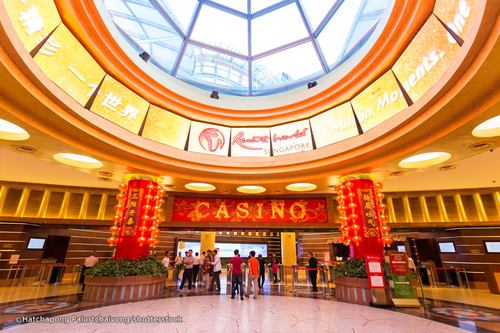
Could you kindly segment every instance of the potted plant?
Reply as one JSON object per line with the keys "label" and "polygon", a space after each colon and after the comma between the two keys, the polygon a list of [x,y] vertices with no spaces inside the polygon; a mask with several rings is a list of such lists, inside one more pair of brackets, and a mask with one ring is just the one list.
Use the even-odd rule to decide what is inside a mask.
{"label": "potted plant", "polygon": [[111,304],[150,299],[159,297],[163,295],[166,278],[166,269],[160,261],[152,256],[147,258],[132,260],[118,260],[112,259],[99,263],[85,271],[85,288],[83,297],[83,301],[96,303]]}
{"label": "potted plant", "polygon": [[366,267],[364,259],[353,258],[336,265],[333,269],[335,286],[335,299],[339,301],[368,305],[372,300],[372,294],[368,286]]}

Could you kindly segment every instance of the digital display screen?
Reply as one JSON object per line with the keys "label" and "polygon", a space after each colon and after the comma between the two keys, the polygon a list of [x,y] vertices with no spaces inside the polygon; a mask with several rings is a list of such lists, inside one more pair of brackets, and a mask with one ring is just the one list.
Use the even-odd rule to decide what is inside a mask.
{"label": "digital display screen", "polygon": [[28,240],[27,249],[35,250],[39,250],[43,249],[45,244],[46,240],[45,238],[31,238]]}
{"label": "digital display screen", "polygon": [[404,245],[398,245],[397,248],[398,252],[405,253],[406,253],[406,249]]}
{"label": "digital display screen", "polygon": [[484,243],[486,250],[486,252],[491,253],[500,253],[500,241],[485,241]]}
{"label": "digital display screen", "polygon": [[455,246],[453,242],[438,242],[439,249],[441,253],[456,253],[456,251]]}
{"label": "digital display screen", "polygon": [[[261,253],[263,257],[267,257],[267,244],[263,243],[237,243],[221,242],[219,243],[215,243],[215,248],[218,249],[218,255],[222,258],[229,258],[234,256],[234,249],[239,249],[241,258],[247,258],[252,250],[256,252],[256,257]],[[200,242],[196,241],[178,241],[176,254],[181,251],[183,256],[185,251],[192,250],[194,255],[196,253],[200,253]]]}

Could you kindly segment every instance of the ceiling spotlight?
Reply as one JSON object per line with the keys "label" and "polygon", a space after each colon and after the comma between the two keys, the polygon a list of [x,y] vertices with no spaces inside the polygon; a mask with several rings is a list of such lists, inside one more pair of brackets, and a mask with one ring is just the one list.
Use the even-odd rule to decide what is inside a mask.
{"label": "ceiling spotlight", "polygon": [[0,139],[3,140],[20,141],[28,139],[30,136],[26,130],[15,124],[3,119],[0,119]]}
{"label": "ceiling spotlight", "polygon": [[472,134],[477,137],[489,137],[500,136],[500,115],[498,115],[485,121],[478,125],[473,129]]}
{"label": "ceiling spotlight", "polygon": [[242,185],[244,186],[239,186],[237,189],[238,192],[248,194],[255,194],[262,193],[266,191],[266,188],[261,186],[253,185]]}
{"label": "ceiling spotlight", "polygon": [[438,164],[443,162],[451,158],[451,154],[444,152],[428,152],[430,153],[425,153],[411,156],[399,162],[399,166],[402,168],[423,168]]}
{"label": "ceiling spotlight", "polygon": [[456,169],[456,166],[454,165],[446,165],[441,167],[440,166],[439,171],[447,171],[451,170]]}
{"label": "ceiling spotlight", "polygon": [[16,150],[20,152],[27,153],[37,153],[38,151],[38,149],[34,147],[22,145],[20,146],[16,146]]}
{"label": "ceiling spotlight", "polygon": [[99,170],[101,171],[98,171],[98,175],[104,177],[108,177],[108,178],[113,176],[114,174],[112,172],[103,170]]}
{"label": "ceiling spotlight", "polygon": [[310,89],[316,86],[317,84],[317,82],[315,81],[311,81],[313,82],[309,82],[307,85],[308,89]]}
{"label": "ceiling spotlight", "polygon": [[219,93],[216,91],[212,91],[211,95],[209,96],[214,99],[219,99]]}
{"label": "ceiling spotlight", "polygon": [[290,184],[286,186],[287,191],[303,192],[315,190],[318,187],[314,184],[310,183],[293,183],[295,184]]}
{"label": "ceiling spotlight", "polygon": [[52,156],[58,162],[71,166],[81,168],[86,168],[90,169],[101,168],[104,164],[100,161],[91,157],[83,155],[68,153],[59,153]]}
{"label": "ceiling spotlight", "polygon": [[140,53],[139,56],[140,58],[146,62],[148,62],[150,58],[150,54],[148,52],[144,51]]}
{"label": "ceiling spotlight", "polygon": [[215,190],[216,188],[214,185],[205,183],[189,183],[185,185],[185,189],[186,188],[190,190],[203,192],[207,192]]}
{"label": "ceiling spotlight", "polygon": [[394,172],[390,172],[389,175],[389,176],[393,177],[397,177],[402,176],[407,172],[403,171],[392,171]]}

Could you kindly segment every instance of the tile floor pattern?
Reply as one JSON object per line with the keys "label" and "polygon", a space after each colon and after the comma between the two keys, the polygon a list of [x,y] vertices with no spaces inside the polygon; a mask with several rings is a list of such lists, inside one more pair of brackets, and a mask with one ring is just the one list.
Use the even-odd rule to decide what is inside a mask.
{"label": "tile floor pattern", "polygon": [[[295,293],[290,292],[291,288],[279,284],[265,285],[263,294],[257,302],[252,299],[243,301],[252,305],[242,308],[238,301],[231,301],[227,295],[229,291],[229,285],[223,283],[222,296],[213,296],[215,292],[207,292],[196,287],[190,291],[185,290],[184,297],[179,297],[179,293],[174,286],[167,286],[165,295],[158,306],[165,314],[175,310],[179,314],[187,313],[191,315],[190,308],[196,304],[214,304],[222,306],[228,305],[232,308],[219,309],[218,317],[227,319],[227,313],[232,314],[233,318],[240,318],[234,312],[233,305],[244,309],[247,313],[240,313],[242,319],[238,320],[238,325],[245,322],[240,320],[247,318],[261,318],[263,323],[272,322],[290,322],[297,321],[296,330],[288,327],[288,332],[310,332],[304,326],[308,319],[321,324],[313,332],[362,332],[369,327],[375,332],[383,327],[385,332],[424,332],[431,326],[433,332],[439,332],[442,327],[436,324],[439,322],[468,330],[468,331],[485,333],[500,332],[500,310],[493,308],[447,301],[427,299],[424,308],[392,308],[385,310],[343,303],[333,302],[330,294],[324,289],[316,293],[310,292],[307,287],[297,289]],[[17,332],[24,332],[34,328],[39,331],[43,324],[31,325],[25,324],[17,328],[16,319],[20,316],[39,316],[52,317],[66,315],[80,316],[93,308],[92,313],[105,313],[120,314],[122,308],[110,307],[103,307],[99,304],[85,303],[81,301],[81,294],[73,294],[27,300],[20,300],[0,303],[0,329],[13,329]],[[352,313],[374,313],[383,316],[371,318],[358,328],[339,326],[332,330],[330,324],[332,320],[342,323],[342,309],[350,308],[345,319],[352,318]],[[385,318],[391,319],[395,312],[413,315],[405,320],[418,322],[417,326],[394,328]],[[301,308],[308,309],[315,304],[326,312],[305,318],[301,316],[286,317],[289,306],[293,313]],[[143,303],[130,303],[123,306],[140,309]],[[176,326],[168,323],[165,332],[175,331]],[[207,312],[198,314],[200,318],[212,318]],[[429,326],[423,327],[419,326],[422,322],[415,316],[422,318]],[[104,332],[112,330],[110,325],[97,331]],[[50,330],[55,332],[61,327],[50,325]],[[185,326],[182,330],[176,332],[192,332]],[[448,330],[454,331],[454,327],[444,326]],[[318,300],[325,301],[324,305],[319,305]],[[212,297],[218,301],[205,301]],[[206,311],[215,305],[207,305]],[[140,327],[149,327],[150,323]],[[359,318],[352,323],[359,323]],[[267,328],[259,331],[267,332]],[[279,311],[286,311],[281,315]],[[229,333],[233,330],[224,330]],[[82,333],[87,331],[82,328]],[[203,332],[202,326],[199,331]],[[286,301],[278,300],[282,298]]]}
{"label": "tile floor pattern", "polygon": [[258,299],[232,300],[226,296],[205,296],[203,297],[177,297],[103,307],[57,317],[58,320],[70,320],[71,316],[82,319],[87,316],[100,316],[105,319],[118,316],[169,316],[183,320],[179,323],[124,324],[110,323],[101,324],[89,323],[32,323],[10,328],[14,332],[58,332],[62,331],[77,332],[135,332],[139,330],[143,333],[152,332],[259,332],[287,333],[292,332],[357,332],[383,333],[400,332],[444,332],[448,333],[465,332],[464,330],[427,319],[381,309],[351,304],[318,299],[262,296]]}

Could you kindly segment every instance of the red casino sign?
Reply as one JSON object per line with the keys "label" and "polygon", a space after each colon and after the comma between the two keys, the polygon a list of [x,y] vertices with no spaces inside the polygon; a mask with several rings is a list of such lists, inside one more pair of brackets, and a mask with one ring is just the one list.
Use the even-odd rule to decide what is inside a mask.
{"label": "red casino sign", "polygon": [[277,222],[324,223],[328,222],[327,216],[326,199],[300,200],[291,199],[269,200],[220,199],[214,198],[188,198],[181,197],[175,198],[173,212],[173,222]]}

